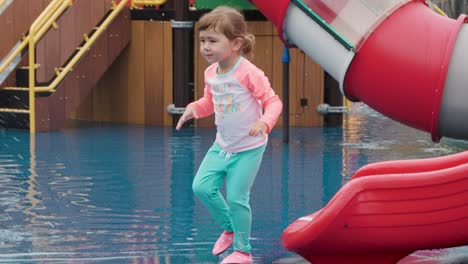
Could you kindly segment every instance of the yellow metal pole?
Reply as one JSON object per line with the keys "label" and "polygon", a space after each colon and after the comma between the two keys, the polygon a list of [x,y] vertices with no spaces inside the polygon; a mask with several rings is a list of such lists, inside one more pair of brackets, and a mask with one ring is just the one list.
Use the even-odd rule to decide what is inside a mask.
{"label": "yellow metal pole", "polygon": [[[36,124],[35,119],[36,115],[35,110],[35,93],[38,92],[53,91],[56,87],[64,78],[76,63],[80,60],[83,55],[114,19],[129,0],[122,0],[115,9],[103,23],[89,39],[86,43],[72,59],[49,86],[36,88],[35,85],[35,44],[38,36],[43,34],[43,27],[44,23],[49,24],[53,23],[56,19],[56,15],[61,13],[65,9],[63,4],[59,7],[53,15],[43,16],[34,21],[30,28],[29,37],[29,103],[30,133],[33,134],[36,132]],[[71,6],[71,0],[65,0],[63,3]],[[45,23],[50,22],[52,23]]]}
{"label": "yellow metal pole", "polygon": [[28,49],[29,61],[29,109],[30,133],[33,134],[36,132],[36,126],[35,99],[35,71],[36,67],[35,60],[35,51],[36,41],[40,39],[45,33],[51,25],[66,8],[71,4],[71,0],[55,0],[51,2],[41,14],[33,23],[30,28],[29,35],[29,45]]}
{"label": "yellow metal pole", "polygon": [[344,103],[345,108],[346,106],[346,110],[350,111],[348,110],[350,110],[350,106],[351,102],[345,97],[343,97]]}
{"label": "yellow metal pole", "polygon": [[167,1],[165,0],[132,0],[132,5],[161,5],[165,3]]}
{"label": "yellow metal pole", "polygon": [[434,4],[433,3],[434,10],[439,14],[443,16],[446,16],[447,18],[448,15],[436,5]]}
{"label": "yellow metal pole", "polygon": [[39,216],[35,209],[41,204],[41,200],[37,198],[40,193],[37,190],[37,172],[36,149],[36,143],[35,134],[30,134],[30,175],[26,181],[28,186],[27,191],[25,196],[29,201],[29,206],[23,209],[24,215],[28,215],[31,223],[35,223]]}
{"label": "yellow metal pole", "polygon": [[29,58],[29,108],[30,134],[34,134],[36,132],[35,121],[35,39],[34,37],[36,28],[34,22],[30,29],[29,36],[30,34],[29,43],[29,54],[28,52]]}

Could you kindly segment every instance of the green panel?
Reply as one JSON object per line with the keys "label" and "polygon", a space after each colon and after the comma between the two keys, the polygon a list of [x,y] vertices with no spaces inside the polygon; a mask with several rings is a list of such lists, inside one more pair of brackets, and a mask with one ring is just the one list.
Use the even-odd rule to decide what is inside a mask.
{"label": "green panel", "polygon": [[239,9],[248,10],[256,9],[256,7],[251,4],[248,0],[200,0],[196,0],[195,3],[195,7],[198,9],[213,9],[221,5],[225,5],[237,8]]}

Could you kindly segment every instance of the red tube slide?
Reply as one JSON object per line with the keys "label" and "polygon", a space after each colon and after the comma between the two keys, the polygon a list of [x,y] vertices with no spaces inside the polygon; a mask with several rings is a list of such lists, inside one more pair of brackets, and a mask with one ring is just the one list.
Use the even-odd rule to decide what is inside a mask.
{"label": "red tube slide", "polygon": [[417,0],[403,6],[382,22],[369,37],[356,55],[347,72],[344,85],[346,96],[351,99],[363,101],[371,107],[384,115],[409,126],[425,131],[430,132],[434,141],[438,141],[440,137],[438,131],[440,104],[452,51],[460,28],[465,21],[465,15],[461,16],[457,21],[439,15]]}
{"label": "red tube slide", "polygon": [[[468,108],[460,98],[468,95],[462,87],[468,80],[462,72],[466,66],[463,47],[468,40],[468,27],[463,27],[468,20],[464,14],[456,20],[444,17],[431,10],[423,0],[409,2],[394,11],[371,32],[368,38],[359,43],[360,47],[347,70],[342,84],[344,93],[351,101],[362,101],[374,109],[388,117],[411,127],[430,133],[433,141],[437,141],[443,136],[468,139],[468,126],[461,124],[459,115],[468,114]],[[283,38],[287,40],[288,32],[283,32],[284,21],[290,5],[295,5],[295,1],[285,0],[276,1],[274,5],[268,0],[252,0],[262,13],[274,23]],[[333,20],[336,15],[317,4],[322,1],[304,1],[325,21]],[[301,48],[307,47],[311,43],[291,43]],[[341,1],[337,1],[332,5],[339,5]],[[456,46],[458,53],[453,53]]]}

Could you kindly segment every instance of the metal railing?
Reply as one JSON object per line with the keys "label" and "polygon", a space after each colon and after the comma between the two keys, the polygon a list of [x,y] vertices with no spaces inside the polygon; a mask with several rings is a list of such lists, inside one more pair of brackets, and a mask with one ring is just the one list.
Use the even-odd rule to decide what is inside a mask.
{"label": "metal railing", "polygon": [[7,1],[5,0],[0,0],[0,8],[5,4],[6,4]]}
{"label": "metal railing", "polygon": [[324,103],[317,106],[317,112],[318,112],[323,115],[332,114],[343,113],[347,113],[348,111],[348,110],[347,106],[331,106],[325,103]]}
{"label": "metal railing", "polygon": [[30,35],[33,36],[29,38],[29,90],[30,122],[30,132],[35,134],[35,105],[34,98],[36,92],[54,92],[57,87],[79,61],[97,39],[107,28],[110,24],[130,0],[123,0],[117,5],[113,1],[113,10],[99,26],[90,37],[85,34],[83,36],[85,40],[85,44],[81,47],[79,47],[77,52],[64,68],[56,69],[57,77],[47,86],[43,86],[35,87],[35,52],[36,38],[34,37],[39,31],[38,27],[33,23],[30,29]]}
{"label": "metal railing", "polygon": [[28,46],[28,51],[29,63],[28,67],[29,87],[5,87],[6,90],[29,91],[29,109],[0,109],[0,112],[23,113],[29,113],[30,133],[35,133],[36,129],[35,118],[35,94],[43,92],[54,92],[57,87],[90,48],[98,38],[107,28],[110,24],[130,0],[123,0],[118,3],[112,2],[112,10],[105,19],[99,26],[94,28],[95,30],[91,36],[83,35],[85,41],[83,46],[77,48],[78,52],[70,60],[65,67],[56,69],[56,76],[48,86],[36,86],[35,77],[36,70],[39,66],[35,60],[35,49],[38,42],[51,27],[57,28],[56,19],[63,13],[73,4],[73,0],[52,0],[50,3],[32,24],[29,30],[29,34],[23,38],[21,42],[14,51],[10,53],[0,66],[0,73],[4,71],[17,56]]}
{"label": "metal railing", "polygon": [[[42,38],[45,33],[49,30],[51,26],[55,26],[55,20],[71,5],[72,1],[70,0],[53,0],[44,10],[33,23],[38,30],[38,31],[35,37],[36,38],[36,42]],[[15,50],[8,55],[0,66],[0,73],[2,73],[10,64],[24,49],[28,45],[31,35],[29,34],[21,39],[21,43],[17,46]]]}
{"label": "metal railing", "polygon": [[159,6],[165,4],[167,0],[131,0],[131,4],[132,8],[138,8],[138,6],[146,6],[144,5]]}
{"label": "metal railing", "polygon": [[0,14],[2,14],[9,5],[10,4],[11,4],[13,0],[0,0]]}
{"label": "metal railing", "polygon": [[429,0],[426,1],[426,2],[430,9],[431,8],[433,10],[437,13],[443,16],[448,16],[440,7],[431,1]]}
{"label": "metal railing", "polygon": [[[51,26],[56,27],[55,20],[72,4],[72,0],[52,0],[49,4],[41,13],[35,20],[32,25],[35,27],[37,31],[35,35],[29,34],[22,38],[21,42],[16,47],[2,62],[0,66],[0,74],[14,61],[17,56],[19,56],[31,40],[35,42],[39,41],[50,28]],[[0,108],[0,112],[21,113],[27,113],[31,114],[32,109],[30,105],[29,109],[14,109]],[[5,87],[4,90],[27,90],[30,88],[22,87]],[[30,64],[29,68],[36,68],[39,66],[35,64]],[[31,101],[31,96],[29,100]]]}

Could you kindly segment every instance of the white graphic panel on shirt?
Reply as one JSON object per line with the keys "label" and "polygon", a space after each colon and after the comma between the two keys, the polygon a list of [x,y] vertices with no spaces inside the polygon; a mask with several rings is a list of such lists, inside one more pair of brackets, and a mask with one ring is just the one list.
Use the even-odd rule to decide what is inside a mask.
{"label": "white graphic panel on shirt", "polygon": [[220,84],[217,84],[212,86],[213,92],[214,108],[216,112],[221,113],[228,113],[241,112],[239,103],[236,103],[234,99],[233,91],[233,87],[228,83],[224,83]]}

